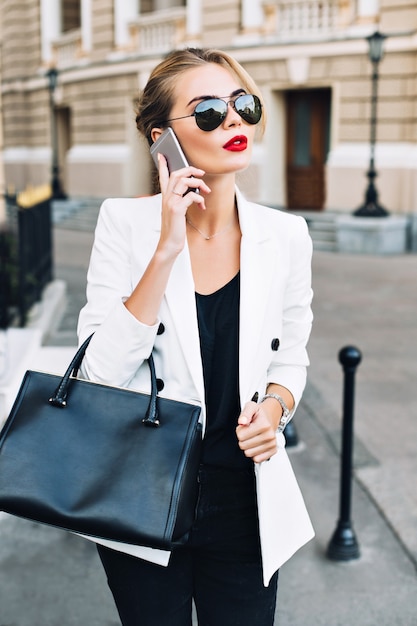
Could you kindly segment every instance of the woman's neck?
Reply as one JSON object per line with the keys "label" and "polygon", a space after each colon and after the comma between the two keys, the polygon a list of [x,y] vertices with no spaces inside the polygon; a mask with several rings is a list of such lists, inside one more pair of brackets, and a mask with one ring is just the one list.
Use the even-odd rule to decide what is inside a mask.
{"label": "woman's neck", "polygon": [[210,179],[205,179],[211,190],[210,194],[205,196],[205,200],[206,210],[201,210],[198,205],[193,205],[187,210],[187,215],[194,224],[201,227],[204,232],[214,232],[223,227],[226,223],[230,221],[236,209],[235,200],[235,175],[228,177],[214,177]]}

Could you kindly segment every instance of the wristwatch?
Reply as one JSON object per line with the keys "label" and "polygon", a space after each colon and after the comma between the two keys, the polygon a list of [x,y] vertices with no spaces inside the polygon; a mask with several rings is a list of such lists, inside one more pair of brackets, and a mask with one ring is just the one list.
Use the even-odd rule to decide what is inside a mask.
{"label": "wristwatch", "polygon": [[280,395],[273,393],[268,393],[262,398],[262,402],[268,398],[273,398],[278,401],[281,406],[283,412],[277,429],[277,433],[282,433],[291,417],[291,412],[288,407],[284,399]]}

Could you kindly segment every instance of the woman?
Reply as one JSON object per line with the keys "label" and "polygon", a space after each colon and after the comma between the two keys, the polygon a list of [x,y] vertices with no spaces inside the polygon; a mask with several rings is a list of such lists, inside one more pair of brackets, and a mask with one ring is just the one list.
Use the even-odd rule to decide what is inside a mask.
{"label": "woman", "polygon": [[131,546],[100,545],[98,549],[124,626],[190,626],[193,598],[200,626],[245,625],[268,626],[274,622],[278,567],[314,534],[286,454],[283,429],[299,401],[304,387],[308,360],[305,349],[312,323],[310,275],[311,243],[304,219],[247,202],[235,187],[235,174],[248,166],[258,122],[262,119],[261,97],[255,85],[240,65],[224,52],[189,49],[174,52],[155,68],[138,102],[137,125],[151,145],[169,125],[174,130],[191,166],[169,173],[165,157],[158,157],[161,194],[149,198],[105,201],[100,212],[88,276],[87,303],[79,319],[80,342],[94,331],[83,365],[85,377],[135,389],[147,389],[149,373],[144,360],[153,352],[162,396],[201,403],[205,430],[199,478],[199,500],[196,519],[187,545],[168,554],[161,551]]}

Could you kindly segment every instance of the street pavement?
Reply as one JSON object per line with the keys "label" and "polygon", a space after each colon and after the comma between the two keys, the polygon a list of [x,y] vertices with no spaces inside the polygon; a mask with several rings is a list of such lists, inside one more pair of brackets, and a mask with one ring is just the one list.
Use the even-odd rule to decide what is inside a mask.
{"label": "street pavement", "polygon": [[[276,626],[417,626],[417,410],[416,406],[417,350],[417,254],[386,257],[352,255],[315,251],[313,262],[314,311],[315,319],[309,349],[311,363],[307,388],[294,421],[299,442],[289,452],[316,531],[316,538],[297,553],[281,570]],[[0,518],[0,626],[117,626],[119,622],[98,558],[91,543],[73,535],[7,516]],[[56,277],[67,283],[67,305],[60,323],[46,341],[49,346],[76,346],[75,330],[77,314],[85,299],[85,279],[98,204],[90,201],[82,211],[56,217],[54,230]],[[361,351],[362,360],[356,371],[354,463],[352,486],[351,523],[361,551],[359,558],[348,562],[338,562],[327,559],[326,552],[339,516],[340,453],[342,416],[343,372],[338,356],[340,349],[352,345]]]}

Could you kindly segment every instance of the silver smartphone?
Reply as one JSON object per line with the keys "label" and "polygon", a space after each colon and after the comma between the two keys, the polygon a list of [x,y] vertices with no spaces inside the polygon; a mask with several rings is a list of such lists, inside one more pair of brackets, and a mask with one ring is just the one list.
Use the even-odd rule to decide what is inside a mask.
{"label": "silver smartphone", "polygon": [[150,147],[150,151],[156,166],[158,167],[158,162],[157,157],[158,153],[163,154],[167,161],[169,172],[171,172],[180,169],[189,165],[177,138],[173,130],[169,126]]}
{"label": "silver smartphone", "polygon": [[[156,166],[158,169],[158,162],[157,157],[158,153],[163,154],[167,161],[168,169],[170,173],[189,165],[181,146],[174,132],[171,127],[168,127],[150,147],[150,151]],[[197,188],[190,188],[186,193],[192,191],[198,194],[200,190]]]}

